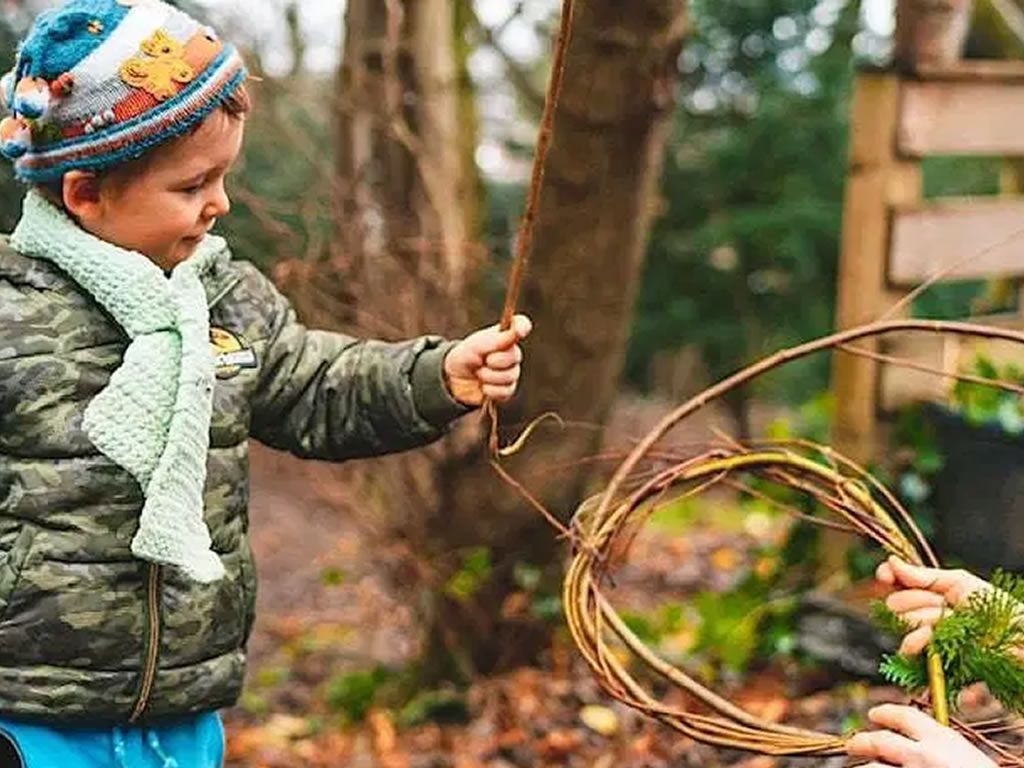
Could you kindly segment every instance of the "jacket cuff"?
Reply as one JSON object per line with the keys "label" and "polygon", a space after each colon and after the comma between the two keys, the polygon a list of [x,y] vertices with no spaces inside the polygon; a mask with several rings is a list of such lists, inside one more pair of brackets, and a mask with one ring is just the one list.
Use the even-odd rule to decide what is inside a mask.
{"label": "jacket cuff", "polygon": [[411,372],[411,382],[415,407],[424,420],[438,428],[443,428],[456,419],[476,409],[458,402],[451,394],[444,379],[443,364],[446,355],[459,342],[449,341],[424,351],[418,357]]}

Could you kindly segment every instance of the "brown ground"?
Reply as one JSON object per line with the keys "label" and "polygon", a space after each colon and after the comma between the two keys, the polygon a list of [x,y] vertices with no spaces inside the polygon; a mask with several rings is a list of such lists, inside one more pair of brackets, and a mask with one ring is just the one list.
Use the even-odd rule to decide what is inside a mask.
{"label": "brown ground", "polygon": [[[498,679],[481,681],[468,693],[468,722],[398,728],[393,712],[373,711],[362,725],[346,728],[326,702],[331,679],[378,665],[397,666],[415,656],[418,638],[412,614],[399,595],[388,594],[379,577],[380,552],[367,546],[357,523],[335,500],[344,496],[337,468],[297,460],[256,446],[252,458],[252,533],[261,573],[259,615],[251,645],[251,670],[243,704],[228,713],[229,768],[282,768],[350,766],[354,768],[518,768],[556,766],[599,768],[668,768],[734,766],[741,768],[788,768],[813,765],[838,768],[844,760],[781,760],[717,751],[697,744],[608,701],[567,643],[558,643],[539,668],[525,668]],[[645,529],[628,566],[618,574],[620,598],[638,608],[700,589],[725,589],[750,562],[747,553],[757,538],[749,532],[705,527],[694,531],[684,539]],[[791,668],[766,670],[727,688],[733,700],[762,716],[835,732],[851,727],[869,703],[895,699],[897,691],[847,682],[829,691],[818,691]],[[629,402],[618,410],[617,424],[629,424],[633,432],[651,425],[663,409]]]}

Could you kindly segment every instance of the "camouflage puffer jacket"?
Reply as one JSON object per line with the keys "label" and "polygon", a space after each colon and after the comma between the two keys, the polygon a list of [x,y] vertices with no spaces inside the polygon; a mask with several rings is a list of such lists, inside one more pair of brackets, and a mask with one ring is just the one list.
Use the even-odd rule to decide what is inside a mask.
{"label": "camouflage puffer jacket", "polygon": [[76,724],[141,723],[224,707],[235,703],[242,687],[246,643],[254,618],[256,575],[247,534],[248,437],[304,457],[338,460],[409,449],[433,441],[464,410],[447,394],[440,367],[450,344],[432,336],[393,345],[304,329],[288,303],[256,268],[221,254],[205,280],[211,311],[211,340],[219,353],[205,499],[206,521],[228,576],[212,585],[197,584],[173,570],[136,560],[129,551],[143,499],[139,486],[128,473],[97,452],[82,430],[83,411],[120,364],[128,337],[78,286],[48,263],[20,256],[0,237],[0,715]]}

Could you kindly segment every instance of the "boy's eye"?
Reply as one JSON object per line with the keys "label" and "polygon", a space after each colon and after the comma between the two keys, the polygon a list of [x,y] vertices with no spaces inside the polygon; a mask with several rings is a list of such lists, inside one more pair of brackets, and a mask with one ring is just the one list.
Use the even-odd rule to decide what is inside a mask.
{"label": "boy's eye", "polygon": [[186,181],[178,190],[183,193],[193,194],[201,190],[205,185],[207,180],[204,178],[200,178]]}

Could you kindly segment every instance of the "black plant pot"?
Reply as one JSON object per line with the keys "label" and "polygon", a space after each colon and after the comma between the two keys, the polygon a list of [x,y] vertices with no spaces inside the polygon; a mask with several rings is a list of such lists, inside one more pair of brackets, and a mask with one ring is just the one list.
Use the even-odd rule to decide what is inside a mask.
{"label": "black plant pot", "polygon": [[1011,436],[995,425],[972,426],[957,414],[938,406],[926,406],[926,417],[935,427],[939,450],[946,460],[944,466],[934,479],[933,503],[936,511],[937,544],[940,558],[947,562],[953,558],[972,570],[987,573],[996,568],[1024,572],[1024,436]]}

